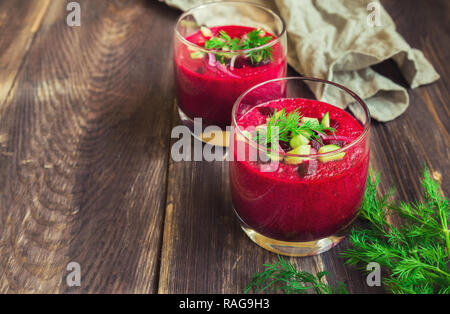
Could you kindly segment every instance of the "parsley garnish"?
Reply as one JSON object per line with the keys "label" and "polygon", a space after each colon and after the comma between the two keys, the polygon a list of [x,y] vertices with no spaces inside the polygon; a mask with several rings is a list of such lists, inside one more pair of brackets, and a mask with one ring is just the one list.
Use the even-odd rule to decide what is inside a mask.
{"label": "parsley garnish", "polygon": [[[265,32],[260,29],[256,29],[244,35],[242,39],[238,38],[231,38],[225,31],[221,30],[218,35],[211,38],[205,42],[205,48],[208,49],[221,50],[225,52],[215,54],[216,60],[225,65],[225,59],[230,59],[234,56],[231,52],[239,50],[243,50],[257,48],[269,42],[274,37],[270,36],[265,36]],[[252,64],[257,64],[263,61],[267,61],[273,59],[271,46],[263,49],[252,51],[246,54],[246,57],[249,58]]]}
{"label": "parsley garnish", "polygon": [[[259,47],[264,45],[268,43],[272,38],[271,36],[264,36],[265,32],[261,29],[257,29],[247,34],[247,38],[241,43],[241,49],[250,49]],[[267,48],[254,51],[247,54],[247,57],[249,57],[253,65],[261,62],[264,60],[273,60],[272,51],[272,47]]]}

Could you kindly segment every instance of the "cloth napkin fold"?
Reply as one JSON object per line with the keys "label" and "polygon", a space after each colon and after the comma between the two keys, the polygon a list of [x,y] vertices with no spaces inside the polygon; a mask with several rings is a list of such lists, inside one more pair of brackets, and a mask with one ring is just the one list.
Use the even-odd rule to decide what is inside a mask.
{"label": "cloth napkin fold", "polygon": [[[368,0],[263,0],[255,2],[275,10],[282,16],[286,23],[288,34],[288,63],[300,74],[329,80],[345,86],[358,94],[366,102],[373,118],[382,122],[393,120],[404,112],[409,104],[408,93],[406,89],[373,70],[371,66],[391,58],[395,61],[411,88],[431,83],[439,79],[439,75],[420,51],[412,48],[396,30],[394,22],[378,1]],[[317,98],[345,108],[349,105],[351,110],[358,114],[351,104],[343,102],[339,95],[333,93],[333,89],[324,88],[320,89],[317,85],[311,85],[312,90]],[[184,10],[212,0],[164,0],[167,4]]]}

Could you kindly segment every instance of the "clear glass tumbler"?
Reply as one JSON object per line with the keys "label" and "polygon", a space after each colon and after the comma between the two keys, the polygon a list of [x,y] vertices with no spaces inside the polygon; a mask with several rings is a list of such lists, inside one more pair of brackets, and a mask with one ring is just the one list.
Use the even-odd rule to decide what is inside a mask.
{"label": "clear glass tumbler", "polygon": [[[233,125],[230,147],[230,183],[234,210],[246,234],[256,243],[266,249],[279,254],[291,256],[307,256],[322,253],[339,243],[358,214],[360,205],[363,198],[368,173],[369,159],[369,142],[370,116],[367,106],[354,92],[333,82],[312,78],[297,77],[271,80],[253,87],[240,96],[234,106],[232,114]],[[335,134],[318,134],[303,144],[308,153],[293,153],[289,143],[285,143],[276,149],[256,142],[255,131],[264,127],[282,108],[291,113],[295,107],[304,119],[299,125],[310,118],[335,129]],[[324,96],[318,100],[310,90],[323,91]],[[352,108],[344,110],[340,108]]]}
{"label": "clear glass tumbler", "polygon": [[[271,10],[260,5],[242,2],[230,2],[216,2],[198,6],[187,11],[181,16],[175,26],[174,45],[174,53],[176,88],[178,109],[181,120],[198,139],[218,145],[227,146],[228,142],[222,139],[213,139],[203,132],[207,126],[216,126],[221,130],[226,130],[226,126],[231,126],[231,113],[234,102],[244,91],[261,82],[286,76],[287,65],[286,58],[287,49],[285,24],[281,18]],[[201,118],[201,126],[194,128],[194,118]],[[220,132],[221,136],[228,134]]]}

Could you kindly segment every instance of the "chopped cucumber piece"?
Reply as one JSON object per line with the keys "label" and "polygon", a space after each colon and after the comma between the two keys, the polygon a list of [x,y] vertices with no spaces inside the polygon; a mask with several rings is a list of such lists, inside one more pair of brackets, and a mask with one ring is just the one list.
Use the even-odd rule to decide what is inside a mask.
{"label": "chopped cucumber piece", "polygon": [[317,124],[318,126],[319,122],[317,118],[306,117],[302,117],[304,118],[301,118],[302,123],[304,123],[308,121],[310,121],[314,124]]}
{"label": "chopped cucumber piece", "polygon": [[273,161],[274,161],[278,162],[282,160],[284,158],[281,155],[277,154],[267,154],[269,158]]}
{"label": "chopped cucumber piece", "polygon": [[[288,152],[288,154],[303,155],[309,155],[311,150],[311,146],[309,145],[302,145]],[[290,156],[285,158],[285,162],[288,164],[292,164],[295,165],[300,164],[307,158],[301,157]]]}
{"label": "chopped cucumber piece", "polygon": [[[341,152],[341,153],[334,154],[334,155],[318,157],[321,162],[326,162],[338,160],[343,159],[345,155],[345,152]],[[319,154],[332,152],[333,151],[340,150],[338,149],[342,148],[337,145],[332,144],[330,145],[325,145],[321,147],[320,148],[318,151]]]}
{"label": "chopped cucumber piece", "polygon": [[194,52],[196,52],[201,51],[199,49],[194,47],[189,46],[187,47],[189,51]]}
{"label": "chopped cucumber piece", "polygon": [[231,59],[233,56],[233,54],[231,53],[217,53],[217,55],[225,58]]}
{"label": "chopped cucumber piece", "polygon": [[208,28],[204,26],[200,26],[202,27],[200,29],[203,36],[209,38],[209,37],[213,37],[213,35],[212,31]]}
{"label": "chopped cucumber piece", "polygon": [[321,121],[321,125],[326,128],[329,128],[330,126],[330,119],[329,112],[327,112],[323,117]]}
{"label": "chopped cucumber piece", "polygon": [[340,147],[339,146],[334,144],[329,144],[331,145],[326,145],[322,146],[319,150],[319,153],[326,153],[334,151],[340,149]]}
{"label": "chopped cucumber piece", "polygon": [[204,57],[206,55],[203,52],[199,51],[195,52],[192,52],[190,55],[191,58],[194,59],[200,59]]}
{"label": "chopped cucumber piece", "polygon": [[310,140],[306,137],[300,134],[295,136],[290,140],[290,146],[294,149],[302,145],[306,145],[309,144]]}
{"label": "chopped cucumber piece", "polygon": [[233,57],[233,53],[228,53],[231,51],[229,47],[226,46],[222,48],[223,53],[216,53],[220,56],[224,56],[223,57],[231,59]]}
{"label": "chopped cucumber piece", "polygon": [[314,132],[312,130],[308,130],[304,129],[306,130],[301,130],[301,134],[305,137],[309,139],[314,135]]}
{"label": "chopped cucumber piece", "polygon": [[266,32],[261,28],[258,28],[257,30],[258,32],[258,36],[262,38],[266,36]]}
{"label": "chopped cucumber piece", "polygon": [[267,153],[268,157],[273,161],[275,161],[277,162],[282,160],[283,158],[280,154],[280,150],[282,150],[278,147],[274,148],[272,148],[272,153]]}

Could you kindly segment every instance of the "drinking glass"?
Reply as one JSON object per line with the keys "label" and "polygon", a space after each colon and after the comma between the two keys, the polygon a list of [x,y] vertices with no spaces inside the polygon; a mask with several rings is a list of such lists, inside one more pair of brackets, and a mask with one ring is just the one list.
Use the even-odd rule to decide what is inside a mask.
{"label": "drinking glass", "polygon": [[[287,48],[285,23],[276,13],[265,7],[256,4],[241,2],[214,2],[195,7],[182,14],[176,23],[174,35],[174,57],[177,103],[179,115],[184,125],[188,126],[192,134],[201,140],[216,145],[227,146],[227,132],[213,132],[221,135],[214,139],[212,133],[204,132],[207,127],[214,126],[220,130],[224,130],[231,125],[231,112],[234,102],[244,91],[261,82],[286,76],[287,63],[286,58]],[[271,41],[257,48],[228,51],[207,49],[203,46],[209,37],[204,35],[205,27],[219,36],[219,30],[225,29],[232,38],[233,33],[240,33],[244,30],[250,31],[256,29],[261,29],[264,35],[273,37]],[[271,61],[263,60],[258,62],[250,57],[257,55],[262,51],[269,49],[272,53]],[[196,122],[201,124],[194,128]]]}
{"label": "drinking glass", "polygon": [[[266,249],[279,254],[291,256],[308,256],[325,252],[339,243],[358,214],[364,194],[369,164],[369,142],[370,116],[366,104],[355,93],[341,85],[321,79],[300,77],[270,80],[254,86],[240,96],[235,103],[232,113],[233,124],[230,147],[231,160],[229,170],[233,208],[244,232],[257,244]],[[292,155],[282,151],[274,162],[261,161],[260,155],[267,156],[275,151],[255,142],[249,131],[239,124],[248,112],[256,106],[281,98],[293,99],[298,98],[307,99],[310,103],[323,102],[339,108],[347,108],[345,112],[337,111],[357,126],[360,131],[353,140],[338,150],[321,154],[317,151],[307,155]],[[296,176],[291,177],[287,175],[288,166],[282,161],[292,157],[301,158],[304,162],[298,166]],[[312,91],[322,91],[321,97],[316,97]],[[339,131],[339,121],[331,121]],[[345,155],[340,161],[333,157],[339,156]]]}

